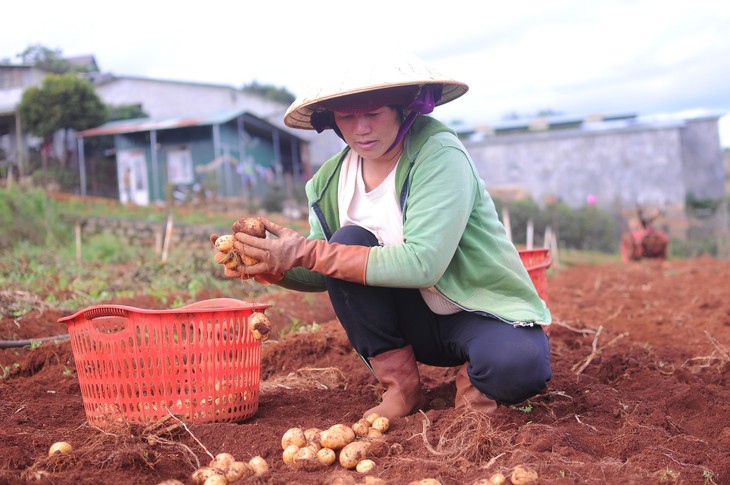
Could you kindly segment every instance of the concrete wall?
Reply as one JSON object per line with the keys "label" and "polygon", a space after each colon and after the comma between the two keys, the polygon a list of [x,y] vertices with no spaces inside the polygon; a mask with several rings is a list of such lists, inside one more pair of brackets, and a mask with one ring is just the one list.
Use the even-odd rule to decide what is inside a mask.
{"label": "concrete wall", "polygon": [[726,195],[724,180],[725,176],[723,164],[723,156],[719,138],[717,134],[717,120],[698,119],[700,120],[689,120],[681,131],[683,170],[683,176],[686,186],[687,193],[696,199],[723,199]]}
{"label": "concrete wall", "polygon": [[688,190],[720,197],[724,192],[716,172],[723,169],[716,120],[687,123],[675,122],[642,126],[628,126],[597,131],[585,130],[570,130],[496,136],[477,141],[466,141],[465,144],[488,188],[498,189],[503,186],[519,187],[538,202],[554,199],[561,200],[573,208],[585,205],[590,196],[598,206],[610,209],[634,208],[636,204],[683,207]]}
{"label": "concrete wall", "polygon": [[119,77],[112,80],[103,82],[95,86],[96,93],[105,103],[113,105],[139,104],[151,118],[165,118],[208,114],[220,111],[245,109],[258,116],[265,117],[286,110],[281,104],[266,100],[258,96],[251,95],[230,87],[213,85],[156,80],[152,79]]}

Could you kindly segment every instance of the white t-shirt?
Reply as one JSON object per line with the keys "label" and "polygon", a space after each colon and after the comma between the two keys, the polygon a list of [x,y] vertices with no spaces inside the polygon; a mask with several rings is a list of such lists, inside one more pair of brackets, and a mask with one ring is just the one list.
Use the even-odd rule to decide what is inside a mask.
{"label": "white t-shirt", "polygon": [[[391,246],[403,243],[403,234],[402,211],[398,201],[395,184],[396,164],[380,185],[369,192],[366,189],[362,174],[362,160],[355,151],[351,150],[343,162],[338,189],[338,197],[340,226],[355,225],[368,229],[376,236],[381,246]],[[462,310],[442,296],[434,287],[419,290],[426,303],[432,311],[438,314],[452,314]]]}

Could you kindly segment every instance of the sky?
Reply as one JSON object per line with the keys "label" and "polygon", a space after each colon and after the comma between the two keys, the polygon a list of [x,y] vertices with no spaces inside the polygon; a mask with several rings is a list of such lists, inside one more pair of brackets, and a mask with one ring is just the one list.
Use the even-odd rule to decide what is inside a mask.
{"label": "sky", "polygon": [[469,84],[469,92],[457,100],[437,108],[433,115],[447,122],[459,121],[474,126],[498,123],[510,113],[528,117],[546,109],[567,115],[634,113],[643,116],[710,113],[721,114],[720,135],[722,145],[730,148],[730,0],[554,0],[494,1],[370,0],[366,2],[297,0],[257,2],[238,0],[199,1],[127,0],[123,2],[24,0],[11,0],[3,5],[3,21],[0,30],[0,59],[18,62],[17,54],[36,43],[71,56],[93,54],[103,73],[229,85],[237,88],[254,81],[286,88],[296,96],[320,82],[329,70],[347,60],[367,63],[385,49],[410,51],[446,75]]}

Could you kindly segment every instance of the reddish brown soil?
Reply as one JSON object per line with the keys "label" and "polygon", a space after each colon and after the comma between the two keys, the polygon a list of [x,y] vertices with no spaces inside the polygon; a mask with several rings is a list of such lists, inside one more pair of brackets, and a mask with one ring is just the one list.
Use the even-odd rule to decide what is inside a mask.
{"label": "reddish brown soil", "polygon": [[[550,304],[556,321],[551,332],[554,377],[547,392],[519,406],[503,407],[489,417],[452,410],[455,369],[421,367],[427,400],[422,412],[394,421],[385,437],[388,445],[374,459],[377,465],[371,476],[398,485],[430,477],[444,484],[471,484],[498,471],[508,474],[519,463],[537,470],[540,483],[559,484],[647,483],[730,484],[730,342],[730,261],[699,259],[686,261],[651,262],[552,270],[549,281]],[[271,472],[264,478],[249,478],[238,483],[282,484],[365,483],[365,478],[338,465],[298,471],[282,462],[280,440],[288,427],[327,427],[338,422],[352,424],[379,396],[378,384],[352,352],[325,296],[280,292],[265,298],[274,305],[267,312],[273,322],[320,323],[318,329],[268,341],[263,348],[260,406],[255,416],[241,423],[195,424],[160,435],[165,441],[150,446],[135,425],[102,431],[86,424],[70,343],[45,344],[36,349],[0,349],[0,364],[14,370],[0,382],[0,483],[80,484],[84,483],[155,484],[173,477],[188,485],[197,460],[207,464],[210,453],[229,452],[242,461],[261,454],[269,463]],[[0,328],[0,339],[41,337],[65,332],[57,322],[59,311],[31,312],[16,320],[6,316]],[[72,455],[47,458],[50,443],[63,440],[75,446]],[[119,303],[158,309],[154,302],[139,299]]]}

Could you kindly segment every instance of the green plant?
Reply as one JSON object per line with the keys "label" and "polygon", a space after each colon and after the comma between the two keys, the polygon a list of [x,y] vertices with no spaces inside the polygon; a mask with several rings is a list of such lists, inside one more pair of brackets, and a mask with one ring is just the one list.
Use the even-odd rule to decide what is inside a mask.
{"label": "green plant", "polygon": [[316,332],[320,327],[319,323],[314,322],[310,325],[306,325],[301,321],[297,318],[292,318],[289,326],[280,332],[282,337],[292,334],[310,332]]}
{"label": "green plant", "polygon": [[[82,247],[82,258],[86,261],[90,261],[108,263],[123,263],[143,259],[144,248],[138,246],[127,244],[111,233],[106,232],[89,236]],[[68,247],[67,252],[72,248]]]}
{"label": "green plant", "polygon": [[534,244],[541,246],[545,244],[543,238],[548,225],[556,235],[561,246],[569,249],[590,250],[608,253],[617,252],[620,234],[616,215],[593,206],[588,206],[573,210],[563,203],[554,203],[541,208],[532,200],[506,201],[495,199],[495,206],[501,219],[506,209],[509,214],[513,241],[518,245],[526,245],[528,222],[533,222]]}
{"label": "green plant", "polygon": [[679,478],[679,474],[673,471],[668,468],[656,472],[660,482],[665,482],[669,481],[674,482]]}
{"label": "green plant", "polygon": [[531,413],[533,411],[533,407],[531,404],[527,404],[527,405],[520,407],[515,407],[515,409],[524,413],[527,414]]}
{"label": "green plant", "polygon": [[2,371],[2,374],[0,374],[0,379],[4,379],[8,377],[11,373],[13,369],[17,369],[21,366],[20,365],[19,363],[13,363],[11,367],[11,365],[3,366],[0,367],[0,371]]}
{"label": "green plant", "polygon": [[717,482],[714,481],[714,473],[709,470],[704,470],[703,472],[704,484],[707,485],[713,485]]}
{"label": "green plant", "polygon": [[8,250],[18,246],[37,246],[52,242],[63,244],[71,239],[71,232],[66,234],[64,225],[60,218],[55,206],[47,197],[43,190],[33,188],[29,189],[22,188],[16,185],[6,188],[0,189],[0,226],[4,228],[0,233],[0,250]]}

